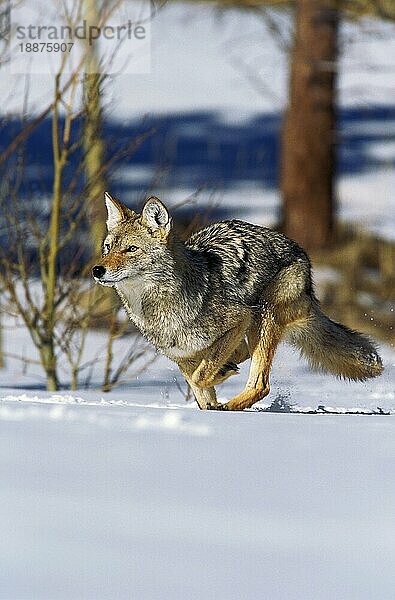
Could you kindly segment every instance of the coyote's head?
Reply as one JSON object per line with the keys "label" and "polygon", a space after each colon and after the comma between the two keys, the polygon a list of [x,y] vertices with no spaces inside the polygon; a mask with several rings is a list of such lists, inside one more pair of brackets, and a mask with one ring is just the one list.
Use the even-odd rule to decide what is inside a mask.
{"label": "coyote's head", "polygon": [[134,279],[148,278],[155,281],[156,276],[162,275],[170,258],[169,243],[169,236],[171,229],[171,220],[165,206],[155,197],[148,198],[140,215],[129,209],[116,199],[106,192],[105,199],[108,215],[106,220],[108,233],[103,243],[102,260],[93,267],[92,274],[96,282],[106,286],[112,286],[125,279]]}

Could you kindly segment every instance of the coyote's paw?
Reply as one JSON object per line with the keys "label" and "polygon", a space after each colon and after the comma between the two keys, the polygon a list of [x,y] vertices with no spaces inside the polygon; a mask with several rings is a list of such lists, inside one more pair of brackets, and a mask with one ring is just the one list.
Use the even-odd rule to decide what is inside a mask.
{"label": "coyote's paw", "polygon": [[208,411],[209,410],[226,411],[228,410],[228,407],[224,404],[216,403],[218,404],[212,404],[208,403],[206,407]]}

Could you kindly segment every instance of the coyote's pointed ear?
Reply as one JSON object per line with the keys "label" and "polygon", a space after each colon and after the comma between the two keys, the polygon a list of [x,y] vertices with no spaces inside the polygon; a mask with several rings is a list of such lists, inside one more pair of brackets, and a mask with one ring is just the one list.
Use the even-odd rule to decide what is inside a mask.
{"label": "coyote's pointed ear", "polygon": [[106,222],[108,231],[112,230],[115,227],[127,218],[131,211],[120,202],[116,199],[111,196],[108,192],[105,192],[105,202],[107,210],[107,220]]}
{"label": "coyote's pointed ear", "polygon": [[153,232],[158,232],[166,239],[171,229],[171,219],[167,209],[157,197],[152,196],[147,199],[142,211],[141,218],[141,223]]}

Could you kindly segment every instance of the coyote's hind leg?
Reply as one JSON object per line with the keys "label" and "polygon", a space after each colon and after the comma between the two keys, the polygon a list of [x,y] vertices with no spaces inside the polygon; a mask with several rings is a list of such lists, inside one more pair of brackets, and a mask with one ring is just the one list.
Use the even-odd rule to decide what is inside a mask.
{"label": "coyote's hind leg", "polygon": [[240,411],[250,407],[268,394],[270,390],[269,379],[269,375],[272,362],[276,349],[284,331],[284,327],[277,323],[273,314],[268,314],[255,328],[251,329],[247,335],[252,357],[248,380],[244,391],[239,394],[222,406],[220,409]]}

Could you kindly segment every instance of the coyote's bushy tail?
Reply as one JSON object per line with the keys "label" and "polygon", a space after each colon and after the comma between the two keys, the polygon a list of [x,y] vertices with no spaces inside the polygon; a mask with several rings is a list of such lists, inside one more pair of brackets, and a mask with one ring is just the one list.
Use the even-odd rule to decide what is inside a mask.
{"label": "coyote's bushy tail", "polygon": [[333,321],[322,312],[317,302],[313,301],[311,305],[311,311],[308,319],[292,328],[289,335],[291,343],[297,346],[306,357],[313,368],[330,372],[340,377],[355,380],[363,380],[380,375],[383,370],[382,362],[374,345],[369,338],[340,324]]}

